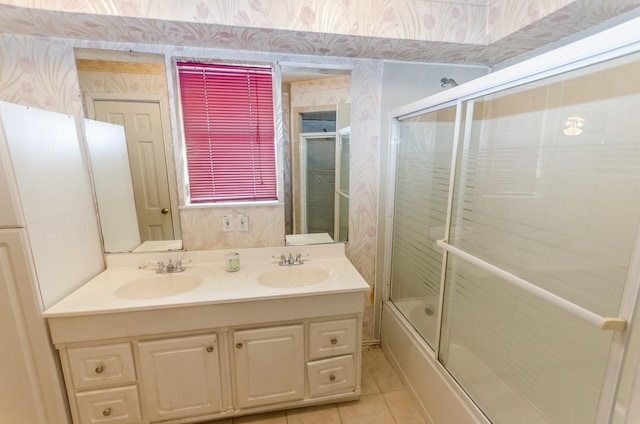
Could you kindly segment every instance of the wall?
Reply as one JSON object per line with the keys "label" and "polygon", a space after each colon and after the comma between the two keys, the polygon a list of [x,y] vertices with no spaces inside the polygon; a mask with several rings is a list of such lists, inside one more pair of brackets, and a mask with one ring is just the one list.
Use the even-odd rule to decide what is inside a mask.
{"label": "wall", "polygon": [[[106,42],[85,42],[77,40],[2,34],[0,38],[0,100],[66,113],[79,118],[84,118],[78,78],[75,67],[74,48],[100,48],[166,54],[166,64],[170,69],[172,56],[229,60],[294,61],[311,62],[313,57],[250,52],[164,46],[134,45]],[[378,175],[378,128],[381,81],[381,62],[372,60],[359,60],[324,58],[322,62],[353,66],[352,81],[352,169],[351,174],[353,189],[351,196],[352,215],[350,225],[351,240],[347,247],[347,254],[364,278],[372,285],[374,280],[376,221]],[[189,208],[181,211],[185,244],[186,249],[225,247],[234,246],[234,239],[221,239],[220,209]],[[250,236],[256,241],[268,240],[267,245],[274,245],[273,236],[278,235],[278,245],[283,245],[284,225],[283,213],[272,214],[272,210],[265,208],[250,213],[250,226],[257,231]],[[179,128],[174,107],[175,103],[172,75],[169,75],[169,103],[171,110],[172,139],[180,141]],[[180,162],[180,151],[176,151],[177,175],[181,175]],[[367,322],[364,339],[372,339],[371,327]],[[372,313],[370,305],[367,309],[370,317]]]}
{"label": "wall", "polygon": [[[559,11],[572,3],[587,16],[590,8],[602,16],[605,6],[598,2],[567,0],[529,0],[524,8],[520,3],[509,0],[476,0],[454,1],[432,0],[404,0],[369,2],[346,2],[342,0],[259,0],[248,2],[230,2],[223,0],[215,0],[203,2],[166,1],[161,9],[150,3],[133,3],[127,0],[97,0],[82,2],[61,2],[54,0],[3,0],[2,3],[37,9],[133,18],[147,18],[184,23],[195,22],[212,25],[262,28],[271,32],[275,30],[296,31],[298,36],[314,37],[311,33],[330,34],[344,37],[337,42],[344,42],[345,37],[366,37],[405,40],[422,40],[479,45],[487,44],[505,37]],[[568,15],[560,14],[556,20],[563,21],[568,19]],[[606,5],[613,8],[619,5]]]}

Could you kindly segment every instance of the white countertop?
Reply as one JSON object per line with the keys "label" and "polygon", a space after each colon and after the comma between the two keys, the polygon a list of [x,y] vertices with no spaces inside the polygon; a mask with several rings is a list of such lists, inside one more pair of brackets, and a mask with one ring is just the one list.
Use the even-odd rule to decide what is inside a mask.
{"label": "white countertop", "polygon": [[131,251],[134,252],[155,252],[168,251],[181,250],[183,246],[182,245],[182,240],[159,240],[157,241],[146,241],[136,248]]}
{"label": "white countertop", "polygon": [[[43,315],[48,318],[89,315],[227,303],[352,292],[367,292],[371,289],[344,254],[344,245],[340,244],[311,246],[179,252],[115,255],[107,258],[107,269],[62,300],[45,311]],[[199,286],[186,292],[170,296],[144,299],[127,299],[116,297],[116,290],[133,279],[156,276],[154,263],[160,260],[185,260],[185,271],[174,275],[197,276],[203,281]],[[265,286],[258,283],[257,279],[259,275],[279,267],[277,258],[282,254],[309,254],[303,258],[305,263],[296,267],[318,267],[332,271],[328,280],[307,286],[282,288]],[[240,270],[236,272],[225,272],[224,254],[237,251],[240,255]],[[163,274],[168,277],[175,274]]]}
{"label": "white countertop", "polygon": [[285,235],[286,246],[299,246],[315,244],[330,243],[334,243],[334,241],[328,233],[315,233],[311,234],[305,234]]}

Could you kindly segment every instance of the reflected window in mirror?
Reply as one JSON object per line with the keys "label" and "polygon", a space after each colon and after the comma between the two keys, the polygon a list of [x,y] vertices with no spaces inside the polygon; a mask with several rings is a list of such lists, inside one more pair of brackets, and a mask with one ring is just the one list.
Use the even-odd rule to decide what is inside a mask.
{"label": "reflected window in mirror", "polygon": [[277,201],[276,155],[274,121],[272,67],[266,66],[200,63],[194,62],[177,62],[183,129],[185,140],[188,181],[188,199],[191,204],[231,202]]}

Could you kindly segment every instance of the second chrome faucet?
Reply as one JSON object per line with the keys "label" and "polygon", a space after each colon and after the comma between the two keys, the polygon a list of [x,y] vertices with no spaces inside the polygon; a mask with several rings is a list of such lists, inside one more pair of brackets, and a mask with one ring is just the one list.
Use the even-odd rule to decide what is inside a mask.
{"label": "second chrome faucet", "polygon": [[[280,254],[279,266],[283,266],[302,265],[304,263],[302,259],[303,255],[300,253],[296,254],[295,258],[291,252],[288,257],[284,254]],[[305,255],[303,256],[309,256],[307,255],[309,254]]]}

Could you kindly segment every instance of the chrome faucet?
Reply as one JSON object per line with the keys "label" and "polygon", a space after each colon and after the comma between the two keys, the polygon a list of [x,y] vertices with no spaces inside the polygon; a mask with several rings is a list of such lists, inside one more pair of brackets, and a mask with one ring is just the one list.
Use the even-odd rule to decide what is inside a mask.
{"label": "chrome faucet", "polygon": [[[288,257],[284,254],[280,254],[279,266],[283,266],[302,265],[304,263],[302,259],[303,255],[300,253],[296,254],[295,258],[291,253],[290,253]],[[303,256],[309,256],[307,255],[309,254],[305,255]]]}
{"label": "chrome faucet", "polygon": [[167,273],[174,273],[186,271],[182,263],[182,260],[177,260],[175,264],[170,260],[166,265],[162,260],[157,262],[158,267],[156,273],[162,274]]}

